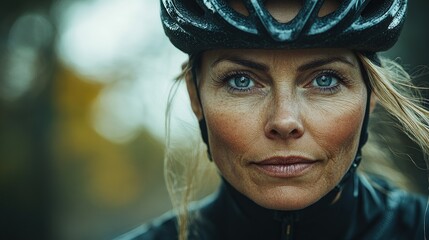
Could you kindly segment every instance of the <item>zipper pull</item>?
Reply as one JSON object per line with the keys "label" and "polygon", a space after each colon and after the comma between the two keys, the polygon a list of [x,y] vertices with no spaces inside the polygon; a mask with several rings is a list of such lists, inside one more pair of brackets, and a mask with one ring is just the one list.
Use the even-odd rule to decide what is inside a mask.
{"label": "zipper pull", "polygon": [[287,240],[292,240],[293,238],[293,230],[294,222],[293,217],[288,217],[283,219],[282,230],[282,238],[280,239]]}
{"label": "zipper pull", "polygon": [[292,234],[291,235],[292,231],[292,224],[289,223],[286,227],[286,233],[285,231],[286,236],[286,240],[291,240]]}
{"label": "zipper pull", "polygon": [[274,218],[280,221],[281,221],[281,234],[280,239],[283,240],[292,240],[293,238],[294,222],[299,220],[295,214],[291,213],[285,215],[278,212],[277,216],[276,214]]}

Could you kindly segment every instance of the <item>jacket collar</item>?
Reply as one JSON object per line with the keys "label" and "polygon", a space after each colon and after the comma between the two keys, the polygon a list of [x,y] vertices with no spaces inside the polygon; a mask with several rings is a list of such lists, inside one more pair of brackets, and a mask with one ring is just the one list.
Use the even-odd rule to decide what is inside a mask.
{"label": "jacket collar", "polygon": [[[230,236],[225,237],[229,239],[236,237],[243,237],[243,233],[247,234],[247,239],[287,239],[291,237],[290,239],[348,239],[349,235],[358,230],[349,227],[355,225],[354,222],[358,220],[353,216],[358,216],[359,200],[359,179],[354,173],[346,182],[337,201],[333,202],[338,193],[335,189],[314,204],[301,210],[291,211],[282,211],[267,209],[260,206],[233,188],[227,181],[223,179],[218,198],[224,198],[225,209],[225,226],[228,228],[235,227],[226,231]],[[239,233],[242,235],[231,236]]]}

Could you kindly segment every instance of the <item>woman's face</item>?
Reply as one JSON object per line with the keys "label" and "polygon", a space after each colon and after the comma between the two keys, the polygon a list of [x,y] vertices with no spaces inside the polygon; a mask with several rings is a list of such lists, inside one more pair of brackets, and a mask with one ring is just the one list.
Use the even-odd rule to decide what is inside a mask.
{"label": "woman's face", "polygon": [[217,50],[203,53],[198,77],[201,105],[193,87],[189,88],[193,108],[198,118],[205,118],[207,125],[212,158],[224,178],[239,191],[260,205],[270,209],[293,210],[304,208],[317,201],[335,187],[351,165],[356,153],[366,105],[367,92],[359,67],[358,61],[352,51],[335,49],[321,50]]}

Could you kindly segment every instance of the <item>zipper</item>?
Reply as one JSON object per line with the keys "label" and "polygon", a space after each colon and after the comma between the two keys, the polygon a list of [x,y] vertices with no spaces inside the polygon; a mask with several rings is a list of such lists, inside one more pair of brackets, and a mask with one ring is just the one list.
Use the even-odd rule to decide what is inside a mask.
{"label": "zipper", "polygon": [[284,240],[292,240],[294,232],[293,233],[294,227],[294,223],[297,219],[294,213],[293,215],[284,216],[282,219],[282,235],[281,239]]}
{"label": "zipper", "polygon": [[286,227],[286,238],[284,239],[288,240],[291,240],[292,238],[292,225],[290,222]]}

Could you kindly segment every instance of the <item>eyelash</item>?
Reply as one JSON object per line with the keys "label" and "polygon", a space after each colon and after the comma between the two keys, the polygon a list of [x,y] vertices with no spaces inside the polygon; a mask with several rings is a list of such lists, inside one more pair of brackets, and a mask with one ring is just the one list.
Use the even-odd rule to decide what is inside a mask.
{"label": "eyelash", "polygon": [[250,79],[252,82],[253,80],[253,84],[257,85],[257,82],[253,79],[255,78],[251,77],[249,73],[244,71],[233,71],[235,72],[230,72],[220,75],[218,79],[219,84],[226,87],[228,91],[228,92],[233,93],[237,92],[242,93],[246,93],[251,92],[257,88],[255,86],[250,88],[242,89],[234,87],[229,85],[229,81],[235,77],[243,77],[243,76]]}
{"label": "eyelash", "polygon": [[324,76],[327,76],[336,78],[338,81],[339,82],[335,85],[331,87],[321,87],[317,88],[317,91],[321,92],[323,94],[333,94],[339,91],[341,87],[341,85],[346,84],[347,84],[348,80],[346,80],[348,79],[338,72],[334,70],[328,69],[330,70],[325,70],[319,71],[317,75],[311,79],[310,83],[308,84],[312,84],[317,78]]}

